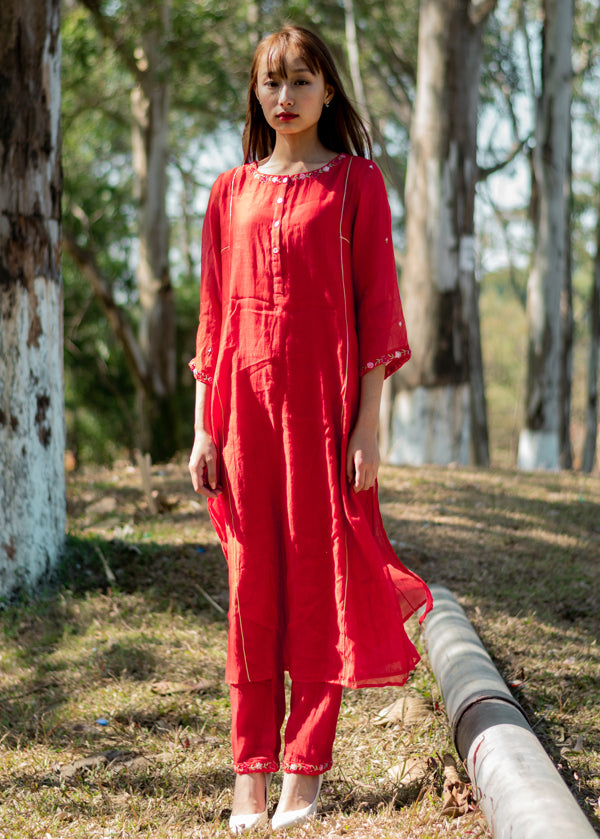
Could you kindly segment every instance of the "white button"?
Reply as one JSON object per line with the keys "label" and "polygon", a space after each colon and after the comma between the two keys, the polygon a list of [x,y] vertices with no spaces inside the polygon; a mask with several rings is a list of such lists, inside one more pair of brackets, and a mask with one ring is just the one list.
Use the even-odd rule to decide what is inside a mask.
{"label": "white button", "polygon": [[273,248],[273,253],[277,254],[279,251],[280,250],[276,247]]}
{"label": "white button", "polygon": [[280,224],[280,220],[275,220],[274,223],[274,227],[278,227]]}
{"label": "white button", "polygon": [[283,203],[283,199],[282,197],[278,197],[277,200],[277,204],[281,204]]}

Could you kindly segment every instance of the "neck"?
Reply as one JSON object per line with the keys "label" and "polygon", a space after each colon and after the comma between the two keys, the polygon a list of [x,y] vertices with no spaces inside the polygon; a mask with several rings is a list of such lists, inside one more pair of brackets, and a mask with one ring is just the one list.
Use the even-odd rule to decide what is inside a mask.
{"label": "neck", "polygon": [[325,162],[331,157],[332,153],[324,147],[315,131],[308,136],[303,134],[295,135],[289,135],[277,134],[274,149],[269,159],[271,165],[279,167],[288,167],[296,165],[307,165]]}

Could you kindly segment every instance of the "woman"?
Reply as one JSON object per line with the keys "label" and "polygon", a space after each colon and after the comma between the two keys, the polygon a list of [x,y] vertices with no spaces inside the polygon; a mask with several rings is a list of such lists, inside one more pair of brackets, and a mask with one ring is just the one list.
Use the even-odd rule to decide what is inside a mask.
{"label": "woman", "polygon": [[425,584],[398,561],[383,528],[377,500],[377,428],[383,380],[410,358],[396,276],[389,207],[381,173],[367,157],[372,152],[368,134],[346,95],[330,53],[319,37],[302,27],[289,26],[260,42],[252,64],[243,144],[246,164],[221,175],[213,186],[203,230],[201,305],[196,357],[189,363],[197,380],[195,437],[189,466],[195,490],[205,496],[228,563],[230,591],[229,636],[226,678],[231,690],[233,763],[237,774],[230,826],[234,833],[266,823],[270,774],[278,770],[284,709],[284,671],[292,680],[290,713],[285,732],[282,794],[272,823],[275,829],[299,823],[316,812],[322,774],[329,769],[343,687],[403,684],[420,658],[404,631],[404,620],[432,599]]}

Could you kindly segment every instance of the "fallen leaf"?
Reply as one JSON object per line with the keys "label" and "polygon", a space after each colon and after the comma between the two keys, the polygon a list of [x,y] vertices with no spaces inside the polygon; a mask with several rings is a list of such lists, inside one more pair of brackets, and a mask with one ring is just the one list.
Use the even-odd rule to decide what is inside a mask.
{"label": "fallen leaf", "polygon": [[186,693],[197,693],[205,691],[212,687],[212,683],[206,680],[202,680],[193,682],[174,682],[163,680],[152,684],[151,689],[153,692],[162,696]]}
{"label": "fallen leaf", "polygon": [[433,705],[421,696],[413,694],[407,694],[381,710],[374,721],[375,725],[390,725],[398,723],[404,727],[409,728],[420,725],[431,720]]}
{"label": "fallen leaf", "polygon": [[61,776],[65,778],[73,778],[89,770],[104,766],[109,766],[119,771],[125,769],[134,769],[138,770],[146,768],[150,765],[150,761],[139,753],[125,752],[118,750],[111,750],[104,752],[92,755],[58,767],[58,771]]}
{"label": "fallen leaf", "polygon": [[443,758],[444,764],[444,780],[441,815],[453,818],[463,815],[472,810],[474,805],[472,791],[470,785],[463,782],[459,777],[455,760],[451,755],[445,754]]}
{"label": "fallen leaf", "polygon": [[392,781],[402,786],[407,786],[416,781],[423,780],[428,774],[431,768],[430,760],[419,757],[408,757],[402,762],[392,767],[388,770],[387,775]]}
{"label": "fallen leaf", "polygon": [[570,754],[578,754],[584,752],[583,738],[581,734],[578,734],[573,742],[572,737],[560,750],[560,754],[564,757]]}

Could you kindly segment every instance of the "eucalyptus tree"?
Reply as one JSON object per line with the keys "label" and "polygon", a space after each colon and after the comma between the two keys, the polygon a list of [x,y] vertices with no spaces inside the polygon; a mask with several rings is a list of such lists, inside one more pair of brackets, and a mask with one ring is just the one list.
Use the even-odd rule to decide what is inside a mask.
{"label": "eucalyptus tree", "polygon": [[402,275],[403,300],[413,354],[411,362],[401,372],[401,390],[395,399],[392,462],[467,462],[471,456],[482,465],[489,461],[474,254],[474,200],[479,171],[477,161],[477,125],[484,27],[495,3],[464,0],[425,0],[420,4],[417,87],[410,134],[411,143],[406,182],[406,253]]}
{"label": "eucalyptus tree", "polygon": [[570,191],[569,174],[572,84],[571,47],[573,28],[573,0],[543,0],[543,14],[541,75],[536,112],[535,143],[532,153],[532,172],[535,187],[534,220],[534,249],[527,290],[528,350],[524,426],[519,437],[518,466],[524,469],[540,468],[557,469],[560,465],[561,392],[562,344],[561,298],[565,281],[567,250],[567,196]]}
{"label": "eucalyptus tree", "polygon": [[599,413],[598,409],[600,338],[600,170],[597,155],[589,155],[589,149],[597,149],[597,138],[600,127],[598,108],[600,97],[600,8],[595,1],[576,3],[573,58],[574,62],[574,104],[575,116],[581,129],[575,135],[584,145],[579,154],[585,161],[585,166],[576,179],[575,186],[581,195],[580,202],[584,211],[580,216],[585,217],[591,203],[595,205],[595,244],[591,248],[585,234],[590,232],[589,228],[583,230],[581,251],[585,257],[592,255],[591,263],[586,263],[587,272],[591,279],[585,307],[586,317],[580,319],[587,328],[588,345],[587,352],[587,372],[584,402],[584,419],[585,435],[581,461],[582,470],[590,473],[596,464],[598,448],[597,444]]}
{"label": "eucalyptus tree", "polygon": [[64,451],[60,245],[60,0],[4,0],[0,7],[0,75],[2,90],[0,105],[0,594],[7,595],[19,584],[35,584],[58,560],[63,546],[65,522]]}
{"label": "eucalyptus tree", "polygon": [[600,339],[600,202],[598,208],[598,215],[595,259],[589,309],[590,327],[590,338],[588,354],[588,368],[585,413],[585,438],[582,456],[582,467],[584,471],[589,472],[593,470],[597,453],[597,440],[599,415],[598,410],[598,394]]}

